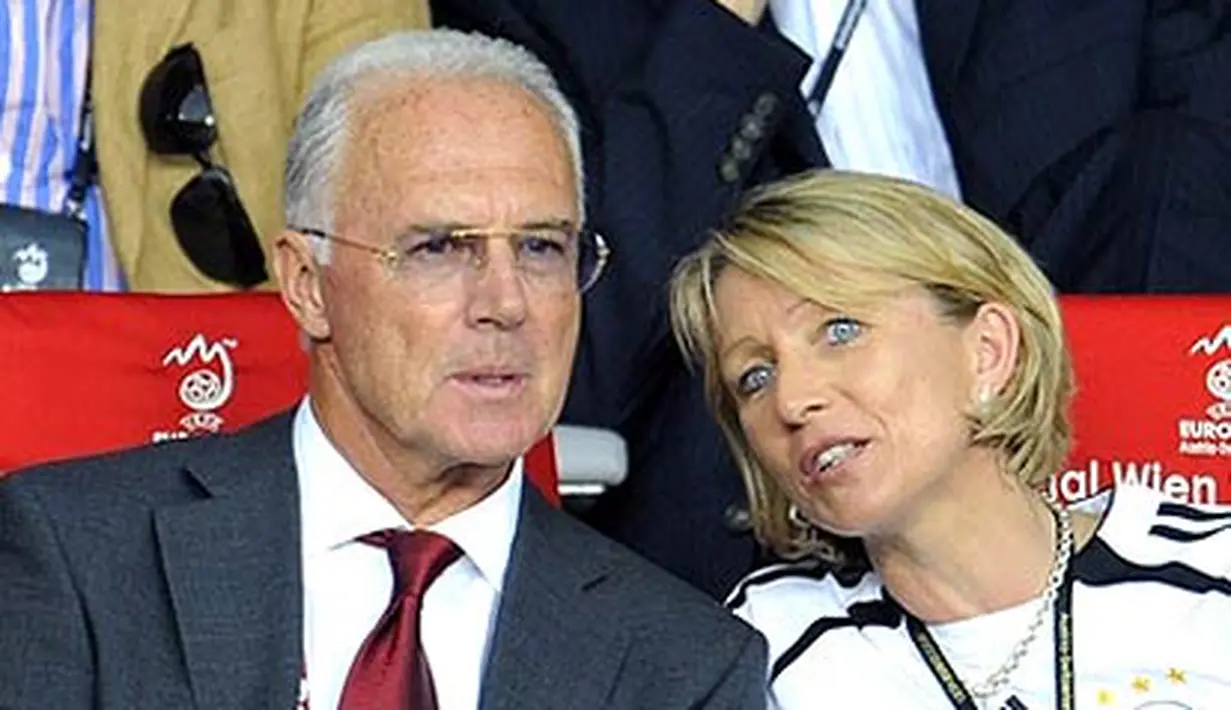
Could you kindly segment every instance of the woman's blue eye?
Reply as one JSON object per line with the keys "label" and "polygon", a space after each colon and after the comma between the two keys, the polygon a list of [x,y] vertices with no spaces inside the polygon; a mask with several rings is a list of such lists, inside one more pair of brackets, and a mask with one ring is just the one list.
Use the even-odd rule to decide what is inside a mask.
{"label": "woman's blue eye", "polygon": [[845,345],[856,339],[862,333],[862,325],[857,321],[848,317],[838,317],[825,322],[824,330],[827,343],[831,345]]}
{"label": "woman's blue eye", "polygon": [[766,365],[758,365],[745,370],[739,377],[736,384],[736,388],[739,395],[744,396],[748,396],[754,394],[767,386],[772,376],[772,370]]}

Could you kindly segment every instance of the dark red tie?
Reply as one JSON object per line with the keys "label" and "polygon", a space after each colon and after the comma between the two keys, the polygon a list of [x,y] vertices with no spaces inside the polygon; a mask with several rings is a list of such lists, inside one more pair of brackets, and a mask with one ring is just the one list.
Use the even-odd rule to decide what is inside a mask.
{"label": "dark red tie", "polygon": [[446,537],[427,531],[384,530],[358,538],[362,542],[386,548],[392,565],[394,580],[393,598],[389,606],[365,641],[354,659],[341,695],[339,710],[436,710],[437,704],[430,669],[420,641],[419,618],[423,594],[437,576],[462,554],[460,549]]}

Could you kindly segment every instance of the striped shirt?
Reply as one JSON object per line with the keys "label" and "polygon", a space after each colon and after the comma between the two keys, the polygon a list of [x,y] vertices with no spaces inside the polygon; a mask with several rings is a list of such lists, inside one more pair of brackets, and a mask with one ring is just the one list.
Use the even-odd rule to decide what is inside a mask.
{"label": "striped shirt", "polygon": [[[89,52],[92,17],[91,0],[10,0],[0,4],[0,203],[62,214],[71,182],[71,174],[76,155]],[[92,185],[85,206],[88,225],[84,287],[91,290],[123,290],[123,278],[107,237],[105,217],[98,185]]]}

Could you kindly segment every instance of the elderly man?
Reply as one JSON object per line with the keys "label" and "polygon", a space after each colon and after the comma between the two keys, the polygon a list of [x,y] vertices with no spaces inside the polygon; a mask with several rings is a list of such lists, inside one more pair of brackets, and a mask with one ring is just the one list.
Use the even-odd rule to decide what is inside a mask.
{"label": "elderly man", "polygon": [[559,415],[577,338],[581,292],[600,274],[605,247],[581,227],[580,162],[575,118],[544,67],[522,50],[501,41],[443,31],[392,35],[342,57],[322,72],[299,117],[286,169],[289,229],[278,240],[274,263],[286,302],[310,343],[310,394],[299,408],[234,436],[182,442],[26,472],[0,484],[0,691],[0,708],[290,708],[297,704],[319,708],[755,708],[763,705],[764,647],[761,638],[689,588],[550,507],[523,479],[518,457]]}

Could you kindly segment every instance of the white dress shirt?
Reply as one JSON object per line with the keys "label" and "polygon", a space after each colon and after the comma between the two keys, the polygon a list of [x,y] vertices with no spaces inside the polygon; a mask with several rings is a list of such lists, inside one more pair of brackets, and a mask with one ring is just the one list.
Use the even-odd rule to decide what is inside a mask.
{"label": "white dress shirt", "polygon": [[[301,495],[304,596],[304,653],[310,706],[316,710],[336,708],[353,658],[390,602],[393,584],[391,567],[386,550],[355,541],[360,535],[386,528],[413,528],[385,498],[360,477],[326,437],[305,398],[294,420],[293,448]],[[518,521],[522,486],[522,466],[519,460],[504,483],[479,503],[428,528],[451,539],[465,554],[442,572],[425,593],[421,615],[421,640],[432,671],[440,710],[477,709],[482,678],[511,547]]]}
{"label": "white dress shirt", "polygon": [[[960,190],[951,152],[931,89],[921,43],[914,0],[869,0],[860,18],[827,95],[816,118],[817,130],[830,161],[837,168],[895,176],[925,184],[958,199]],[[807,98],[817,80],[821,64],[827,54],[848,0],[770,0],[771,14],[780,32],[815,60],[800,87]]]}

